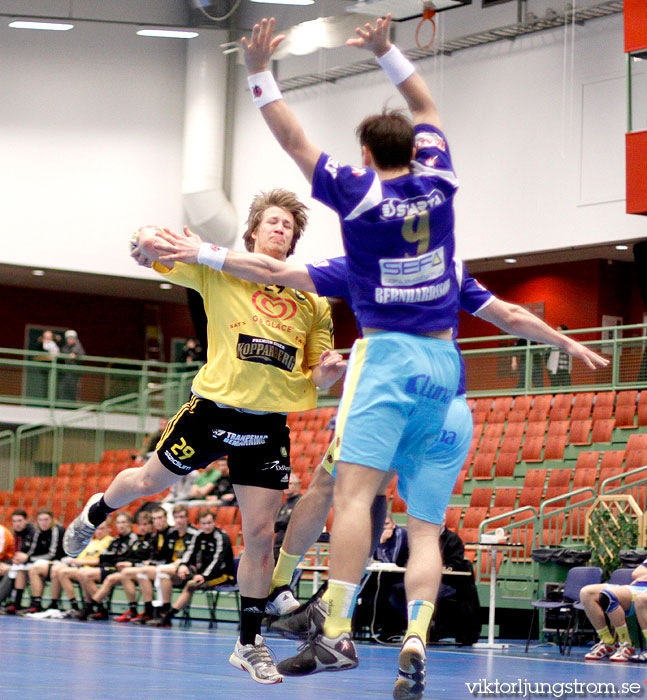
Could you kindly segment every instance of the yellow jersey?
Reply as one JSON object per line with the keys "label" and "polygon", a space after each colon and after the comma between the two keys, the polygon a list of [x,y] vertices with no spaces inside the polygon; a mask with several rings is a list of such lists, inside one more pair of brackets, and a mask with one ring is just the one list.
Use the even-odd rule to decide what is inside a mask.
{"label": "yellow jersey", "polygon": [[328,301],[316,295],[278,286],[268,286],[246,281],[204,265],[176,263],[171,270],[156,262],[153,268],[171,282],[194,289],[202,295],[207,318],[207,360],[194,379],[192,389],[198,396],[233,407],[266,412],[289,412],[306,410],[316,406],[316,388],[312,380],[311,368],[317,365],[322,352],[332,348],[332,322]]}
{"label": "yellow jersey", "polygon": [[111,536],[105,536],[103,539],[97,539],[93,538],[79,555],[77,558],[82,560],[85,559],[93,559],[98,557],[111,543],[114,538]]}

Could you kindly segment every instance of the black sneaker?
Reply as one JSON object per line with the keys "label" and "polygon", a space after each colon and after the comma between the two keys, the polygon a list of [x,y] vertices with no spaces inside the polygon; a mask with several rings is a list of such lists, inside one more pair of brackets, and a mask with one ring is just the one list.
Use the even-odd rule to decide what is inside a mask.
{"label": "black sneaker", "polygon": [[265,614],[274,617],[284,616],[296,611],[300,606],[289,585],[284,585],[274,589],[270,595],[266,604],[265,610]]}
{"label": "black sneaker", "polygon": [[302,640],[311,639],[322,632],[325,619],[326,611],[325,606],[320,597],[310,601],[304,606],[293,613],[270,623],[268,629],[276,633],[285,638],[297,640]]}
{"label": "black sneaker", "polygon": [[86,621],[92,614],[94,610],[94,605],[92,604],[86,603],[81,610],[80,614],[78,619],[82,621]]}
{"label": "black sneaker", "polygon": [[426,659],[425,648],[419,637],[412,635],[404,639],[399,657],[399,669],[393,692],[393,700],[420,700],[423,696],[426,680]]}
{"label": "black sneaker", "polygon": [[348,670],[354,668],[358,665],[358,659],[356,649],[349,633],[345,632],[335,638],[331,639],[319,634],[299,648],[296,656],[283,660],[277,665],[277,669],[280,674],[290,676],[301,676],[326,671],[335,671]]}
{"label": "black sneaker", "polygon": [[165,616],[154,619],[148,620],[145,624],[150,627],[167,628],[171,628],[172,626],[171,620]]}

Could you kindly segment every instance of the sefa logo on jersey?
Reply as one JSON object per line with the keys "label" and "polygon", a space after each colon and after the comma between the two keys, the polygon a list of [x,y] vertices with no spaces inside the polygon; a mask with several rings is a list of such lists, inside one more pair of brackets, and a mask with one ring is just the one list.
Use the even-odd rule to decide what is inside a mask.
{"label": "sefa logo on jersey", "polygon": [[252,297],[252,303],[260,313],[269,318],[287,320],[291,318],[296,314],[297,306],[293,300],[273,296],[266,292],[262,291],[256,291]]}
{"label": "sefa logo on jersey", "polygon": [[409,287],[437,279],[444,275],[446,269],[444,248],[441,246],[423,255],[413,258],[385,258],[379,260],[381,279],[381,285],[385,287]]}
{"label": "sefa logo on jersey", "polygon": [[400,219],[408,216],[421,214],[445,202],[445,196],[439,189],[434,188],[429,194],[411,199],[403,200],[395,198],[389,198],[384,200],[381,205],[380,216],[382,220]]}

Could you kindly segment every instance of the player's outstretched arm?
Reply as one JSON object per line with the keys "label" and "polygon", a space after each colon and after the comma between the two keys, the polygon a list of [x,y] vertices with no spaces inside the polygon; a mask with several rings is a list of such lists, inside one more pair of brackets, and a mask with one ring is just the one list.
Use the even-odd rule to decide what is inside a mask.
{"label": "player's outstretched arm", "polygon": [[359,27],[355,30],[356,36],[347,40],[347,45],[370,50],[376,57],[378,63],[384,70],[403,96],[412,114],[415,124],[422,123],[430,124],[438,128],[442,128],[439,116],[429,88],[412,64],[389,39],[391,16],[390,12],[386,17],[377,19],[374,26],[367,22],[363,27]]}
{"label": "player's outstretched arm", "polygon": [[252,282],[270,285],[280,285],[309,292],[316,292],[315,286],[305,264],[280,261],[262,254],[233,251],[207,243],[185,226],[182,235],[168,231],[158,234],[155,247],[159,254],[159,261],[166,266],[175,262],[200,263]]}
{"label": "player's outstretched arm", "polygon": [[274,36],[275,19],[265,19],[259,24],[255,24],[250,38],[245,37],[241,38],[249,79],[249,83],[255,103],[261,110],[263,117],[280,145],[293,159],[308,180],[312,182],[315,167],[322,151],[308,140],[300,123],[293,112],[284,101],[272,74],[268,69],[269,63],[274,52],[286,36],[282,35]]}
{"label": "player's outstretched arm", "polygon": [[538,317],[520,306],[496,299],[491,303],[475,314],[481,318],[490,322],[511,335],[546,344],[555,345],[570,355],[583,361],[589,368],[594,369],[608,365],[610,361],[573,339],[553,329]]}

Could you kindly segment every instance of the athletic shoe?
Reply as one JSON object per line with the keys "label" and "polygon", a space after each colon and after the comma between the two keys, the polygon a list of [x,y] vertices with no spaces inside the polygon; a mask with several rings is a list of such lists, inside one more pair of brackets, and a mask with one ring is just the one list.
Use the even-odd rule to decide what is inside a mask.
{"label": "athletic shoe", "polygon": [[27,614],[31,614],[38,613],[42,612],[42,607],[39,605],[33,605],[28,608],[28,609],[21,611],[21,614],[25,615]]}
{"label": "athletic shoe", "polygon": [[618,647],[617,651],[610,656],[609,660],[613,662],[627,662],[630,658],[635,653],[635,649],[630,642],[622,642]]}
{"label": "athletic shoe", "polygon": [[166,618],[166,616],[155,619],[149,620],[145,623],[148,626],[160,628],[171,628],[172,626],[171,620]]}
{"label": "athletic shoe", "polygon": [[285,638],[299,640],[304,640],[312,638],[323,632],[323,627],[326,614],[326,608],[320,597],[310,601],[300,609],[287,616],[274,621],[267,628]]}
{"label": "athletic shoe", "polygon": [[78,610],[72,608],[62,613],[62,618],[60,619],[80,619],[81,612]]}
{"label": "athletic shoe", "polygon": [[131,621],[139,615],[129,608],[125,612],[120,615],[113,618],[116,622],[122,623],[126,623]]}
{"label": "athletic shoe", "polygon": [[355,668],[358,664],[358,659],[356,649],[349,633],[345,632],[334,638],[329,638],[319,634],[299,647],[298,654],[282,661],[277,665],[277,669],[281,674],[289,676],[301,676],[326,671],[339,671]]}
{"label": "athletic shoe", "polygon": [[140,613],[131,619],[130,621],[134,623],[143,625],[145,624],[152,619],[150,616],[145,613]]}
{"label": "athletic shoe", "polygon": [[[108,612],[104,609],[100,609],[88,615],[87,619],[95,621],[103,621],[111,619]],[[83,617],[79,619],[84,619]]]}
{"label": "athletic shoe", "polygon": [[93,614],[94,606],[92,603],[85,603],[83,607],[80,612],[78,620],[85,621]]}
{"label": "athletic shoe", "polygon": [[288,585],[278,587],[273,590],[268,599],[265,609],[265,614],[270,616],[279,617],[293,612],[300,607],[300,604],[293,594],[292,591]]}
{"label": "athletic shoe", "polygon": [[230,657],[229,662],[237,668],[247,671],[255,682],[263,684],[273,684],[281,682],[283,678],[277,671],[274,661],[269,649],[266,644],[264,639],[261,635],[257,635],[255,639],[255,645],[241,645],[239,638],[236,642],[234,651]]}
{"label": "athletic shoe", "polygon": [[647,650],[645,650],[633,655],[629,658],[629,661],[636,663],[647,663]]}
{"label": "athletic shoe", "polygon": [[63,540],[63,547],[67,555],[73,557],[77,557],[91,540],[96,529],[97,528],[88,521],[88,512],[90,507],[102,498],[103,493],[97,493],[90,497],[83,509],[80,515],[77,516],[68,527],[65,532]]}
{"label": "athletic shoe", "polygon": [[418,700],[423,697],[426,679],[426,659],[425,648],[420,638],[415,635],[410,635],[403,642],[399,656],[399,665],[398,674],[393,691],[393,700]]}
{"label": "athletic shoe", "polygon": [[609,645],[602,641],[600,641],[593,646],[590,652],[586,654],[584,658],[588,660],[599,660],[610,656],[618,650],[618,644]]}
{"label": "athletic shoe", "polygon": [[5,615],[16,615],[23,610],[22,608],[18,608],[15,604],[12,604],[7,606],[1,611]]}

